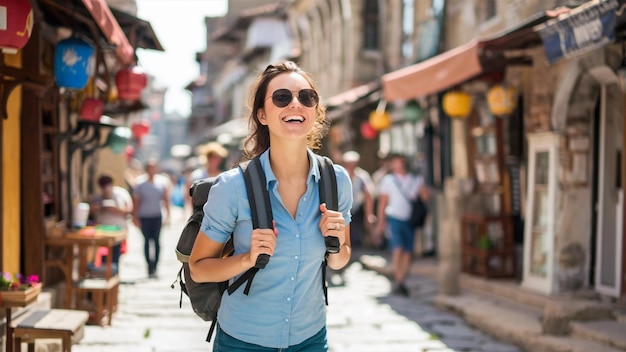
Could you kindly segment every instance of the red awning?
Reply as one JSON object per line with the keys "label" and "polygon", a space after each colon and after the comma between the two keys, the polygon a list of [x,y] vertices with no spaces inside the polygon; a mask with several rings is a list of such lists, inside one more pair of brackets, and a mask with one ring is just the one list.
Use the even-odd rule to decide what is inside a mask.
{"label": "red awning", "polygon": [[505,31],[492,37],[481,39],[475,39],[468,43],[416,64],[382,75],[382,88],[384,98],[388,101],[411,99],[436,93],[452,87],[497,67],[498,62],[501,68],[505,59],[500,53],[505,50],[525,48],[541,44],[540,36],[533,27],[559,15],[568,12],[568,8],[560,7],[553,10],[541,12],[528,18],[521,24],[514,28]]}
{"label": "red awning", "polygon": [[105,0],[82,0],[83,4],[89,12],[100,29],[106,37],[109,43],[115,46],[115,53],[123,64],[131,64],[135,61],[134,54],[134,50],[111,11]]}
{"label": "red awning", "polygon": [[482,67],[478,55],[479,45],[478,41],[474,40],[468,43],[417,64],[397,70],[382,76],[383,96],[388,101],[414,98],[431,94],[453,86],[471,78],[482,72]]}

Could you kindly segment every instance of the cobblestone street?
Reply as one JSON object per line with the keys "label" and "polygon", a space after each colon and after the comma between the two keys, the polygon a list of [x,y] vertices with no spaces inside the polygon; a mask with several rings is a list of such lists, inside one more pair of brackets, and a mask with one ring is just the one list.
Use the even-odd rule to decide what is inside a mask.
{"label": "cobblestone street", "polygon": [[[359,262],[355,262],[343,273],[343,282],[329,289],[328,323],[330,351],[364,351],[468,351],[511,352],[520,351],[516,347],[500,343],[466,325],[457,315],[441,311],[430,304],[438,288],[432,279],[415,275],[408,283],[412,293],[410,298],[390,295],[390,283],[385,277],[372,271],[364,270]],[[161,236],[162,252],[157,279],[149,280],[143,256],[143,237],[134,227],[129,234],[128,253],[122,257],[120,274],[122,281],[119,298],[119,305],[111,327],[87,326],[84,339],[72,349],[76,352],[126,352],[208,351],[211,345],[204,341],[210,324],[201,320],[193,313],[187,298],[183,297],[183,306],[179,308],[180,290],[170,288],[180,267],[175,255],[174,250],[184,220],[181,213],[174,213],[176,218],[172,225],[164,229]]]}

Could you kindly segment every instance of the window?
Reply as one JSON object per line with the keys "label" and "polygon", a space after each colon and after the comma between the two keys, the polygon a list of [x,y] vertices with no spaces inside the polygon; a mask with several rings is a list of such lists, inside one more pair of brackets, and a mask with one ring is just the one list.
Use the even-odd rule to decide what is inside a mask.
{"label": "window", "polygon": [[414,28],[415,24],[414,17],[414,0],[403,0],[402,27],[402,56],[408,64],[413,61],[414,49]]}
{"label": "window", "polygon": [[496,0],[487,0],[484,2],[485,6],[485,20],[488,20],[496,16],[497,12],[497,5]]}
{"label": "window", "polygon": [[378,4],[377,0],[366,0],[365,2],[363,14],[363,22],[364,28],[363,33],[364,37],[363,42],[363,50],[378,50],[379,48],[378,27],[379,29],[378,8]]}

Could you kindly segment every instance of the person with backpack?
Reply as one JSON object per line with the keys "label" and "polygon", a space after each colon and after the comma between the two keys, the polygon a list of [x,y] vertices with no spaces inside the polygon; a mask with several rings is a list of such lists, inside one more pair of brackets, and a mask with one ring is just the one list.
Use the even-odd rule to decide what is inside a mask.
{"label": "person with backpack", "polygon": [[411,294],[405,284],[410,268],[414,248],[416,227],[411,223],[412,207],[412,202],[419,197],[426,203],[428,195],[423,177],[409,172],[407,159],[405,155],[393,153],[388,156],[389,173],[382,177],[378,189],[378,223],[375,233],[380,238],[387,232],[390,241],[389,245],[392,253],[392,260],[394,287],[392,293],[407,297]]}
{"label": "person with backpack", "polygon": [[[351,254],[349,228],[352,197],[350,179],[345,169],[337,164],[333,166],[337,186],[338,210],[331,210],[319,201],[320,161],[311,150],[319,148],[321,139],[328,130],[329,122],[309,74],[291,61],[268,66],[258,78],[252,90],[250,121],[251,133],[244,143],[244,155],[249,159],[259,159],[266,180],[261,187],[267,187],[273,220],[270,228],[253,228],[245,180],[239,167],[220,174],[212,185],[204,209],[204,217],[189,259],[191,277],[198,282],[220,282],[234,279],[257,265],[259,258],[269,258],[264,268],[259,270],[249,288],[249,296],[241,288],[223,295],[218,312],[213,351],[271,351],[327,351],[325,300],[323,283],[324,261],[327,256],[327,265],[333,269],[340,269],[349,262]],[[234,241],[234,255],[223,258],[220,252],[231,235]],[[335,239],[338,243],[333,251],[327,250],[326,239]]]}

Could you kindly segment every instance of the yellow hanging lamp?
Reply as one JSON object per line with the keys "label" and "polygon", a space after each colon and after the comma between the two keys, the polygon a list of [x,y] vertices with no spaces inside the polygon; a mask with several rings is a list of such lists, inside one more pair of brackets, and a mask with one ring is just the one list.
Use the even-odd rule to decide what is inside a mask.
{"label": "yellow hanging lamp", "polygon": [[448,92],[444,94],[442,101],[442,106],[444,111],[449,117],[454,118],[460,118],[460,119],[468,117],[471,112],[472,108],[472,100],[471,96],[467,93],[459,90],[454,90]]}
{"label": "yellow hanging lamp", "polygon": [[502,84],[497,84],[490,88],[487,95],[487,100],[489,108],[493,115],[500,116],[507,116],[511,114],[515,109],[517,105],[517,92],[514,87]]}
{"label": "yellow hanging lamp", "polygon": [[386,105],[386,101],[381,100],[378,105],[375,111],[372,111],[369,116],[369,122],[372,128],[373,128],[377,131],[385,130],[391,127],[392,123],[391,117],[385,110]]}

